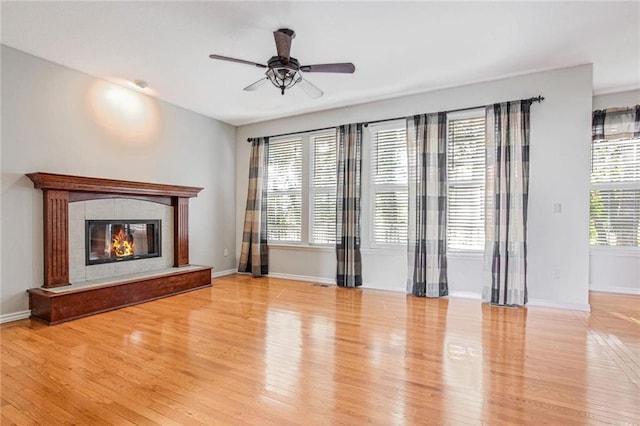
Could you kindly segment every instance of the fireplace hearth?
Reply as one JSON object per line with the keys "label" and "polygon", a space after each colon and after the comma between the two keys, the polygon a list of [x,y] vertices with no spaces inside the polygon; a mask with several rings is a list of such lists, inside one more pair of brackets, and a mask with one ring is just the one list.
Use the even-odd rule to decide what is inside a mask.
{"label": "fireplace hearth", "polygon": [[161,220],[86,220],[85,225],[85,255],[86,265],[100,264],[149,258],[161,256]]}

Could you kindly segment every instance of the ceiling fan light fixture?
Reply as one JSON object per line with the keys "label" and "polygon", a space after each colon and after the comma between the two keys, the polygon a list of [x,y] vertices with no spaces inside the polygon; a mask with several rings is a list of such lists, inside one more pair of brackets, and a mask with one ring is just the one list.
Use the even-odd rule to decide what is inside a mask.
{"label": "ceiling fan light fixture", "polygon": [[290,88],[303,79],[300,73],[297,69],[293,69],[284,67],[282,68],[271,68],[267,70],[265,74],[269,80],[273,85],[281,90],[281,94],[284,95],[285,90]]}

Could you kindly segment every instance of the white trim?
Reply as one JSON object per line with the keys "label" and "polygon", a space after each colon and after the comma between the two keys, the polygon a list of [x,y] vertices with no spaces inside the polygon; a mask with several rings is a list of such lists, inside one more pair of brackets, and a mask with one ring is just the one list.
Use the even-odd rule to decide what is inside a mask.
{"label": "white trim", "polygon": [[618,287],[616,286],[608,287],[590,286],[589,291],[599,292],[612,293],[620,294],[635,295],[640,295],[640,288],[626,287]]}
{"label": "white trim", "polygon": [[481,295],[480,293],[468,292],[464,292],[452,291],[454,292],[449,292],[449,297],[453,298],[468,299],[477,300],[481,300]]}
{"label": "white trim", "polygon": [[559,303],[551,301],[538,299],[530,299],[526,306],[551,308],[569,310],[588,312],[591,312],[590,304],[579,304],[563,303]]}
{"label": "white trim", "polygon": [[336,285],[335,278],[327,278],[307,276],[288,274],[276,273],[270,272],[266,277],[274,278],[303,281],[323,284]]}
{"label": "white trim", "polygon": [[484,259],[484,250],[447,250],[447,257],[458,258],[463,258]]}
{"label": "white trim", "polygon": [[213,269],[212,272],[212,278],[216,278],[224,276],[231,275],[237,273],[237,269],[233,268],[235,269],[230,269],[217,272],[213,272]]}
{"label": "white trim", "polygon": [[[558,303],[551,301],[537,299],[533,299],[528,301],[528,303],[523,307],[539,307],[554,308],[558,309],[582,311],[586,312],[590,312],[590,304],[578,304]],[[449,293],[449,297],[456,298],[460,298],[476,300],[481,300],[481,293],[465,292],[458,292],[454,291]]]}
{"label": "white trim", "polygon": [[603,256],[626,257],[640,257],[640,247],[618,247],[596,246],[590,246],[590,255],[595,256]]}
{"label": "white trim", "polygon": [[29,318],[31,314],[31,310],[24,310],[26,311],[22,311],[6,314],[0,315],[0,324],[2,324],[10,322]]}
{"label": "white trim", "polygon": [[[269,146],[274,146],[284,142],[298,142],[301,150],[300,155],[300,187],[292,189],[271,191],[267,181],[267,193],[283,195],[291,195],[300,194],[300,240],[269,240],[268,230],[267,233],[267,245],[271,241],[277,244],[306,244],[306,236],[308,232],[308,208],[306,198],[308,195],[306,187],[307,183],[308,165],[308,133],[296,133],[281,136],[270,139]],[[267,217],[269,212],[267,208]]]}
{"label": "white trim", "polygon": [[[584,304],[558,303],[551,301],[535,299],[528,301],[528,304],[524,307],[540,307],[589,312],[591,311],[590,304]],[[269,273],[267,277],[303,281],[324,284],[335,285],[335,279],[331,278],[327,278],[278,273]],[[477,300],[481,301],[481,296],[479,293],[467,292],[457,292],[450,292],[449,297],[454,298]],[[362,289],[372,290],[389,291],[400,293],[406,293],[402,291],[372,287],[363,282]]]}
{"label": "white trim", "polygon": [[[369,149],[362,149],[362,165],[369,170],[361,175],[361,186],[362,190],[361,199],[361,206],[367,206],[366,218],[367,222],[363,222],[361,218],[361,223],[369,223],[365,233],[361,232],[361,240],[367,242],[367,249],[382,252],[382,253],[396,250],[406,252],[408,240],[395,244],[375,241],[375,229],[376,211],[375,207],[376,195],[380,192],[409,192],[408,178],[402,183],[376,183],[375,178],[377,171],[377,167],[374,163],[374,154],[378,148],[375,139],[377,132],[404,130],[406,132],[407,127],[406,118],[401,118],[396,120],[373,123],[367,126],[366,141],[364,132],[362,136],[363,147],[366,142]],[[361,217],[363,214],[365,209],[361,207]],[[407,177],[408,175],[408,164],[407,166]],[[407,236],[408,234],[408,224],[407,226]]]}
{"label": "white trim", "polygon": [[621,87],[607,88],[603,90],[594,90],[593,92],[593,96],[600,96],[605,95],[616,94],[625,92],[638,90],[640,89],[640,85],[636,84],[624,86]]}
{"label": "white trim", "polygon": [[389,292],[407,294],[405,290],[402,290],[387,288],[374,287],[369,284],[363,283],[363,285],[359,287],[356,287],[365,290],[371,290],[385,292]]}
{"label": "white trim", "polygon": [[373,248],[361,249],[361,254],[374,255],[378,255],[399,256],[406,257],[407,253],[407,249],[406,245],[400,246],[402,247],[393,248],[389,246],[379,247]]}
{"label": "white trim", "polygon": [[306,240],[308,245],[315,245],[335,247],[335,242],[329,243],[317,243],[313,241],[313,234],[315,223],[315,218],[314,199],[316,194],[327,194],[332,195],[335,199],[337,188],[337,173],[336,176],[336,185],[332,187],[319,187],[315,186],[315,150],[318,137],[319,138],[333,135],[333,142],[336,152],[334,170],[337,170],[338,158],[338,146],[337,127],[331,129],[318,131],[309,133],[306,143],[307,147],[307,164],[306,175],[307,179],[306,190],[307,213],[306,217],[307,221],[307,236]]}
{"label": "white trim", "polygon": [[330,252],[335,252],[335,245],[312,245],[302,244],[298,245],[290,244],[268,244],[269,250],[282,250],[305,251]]}

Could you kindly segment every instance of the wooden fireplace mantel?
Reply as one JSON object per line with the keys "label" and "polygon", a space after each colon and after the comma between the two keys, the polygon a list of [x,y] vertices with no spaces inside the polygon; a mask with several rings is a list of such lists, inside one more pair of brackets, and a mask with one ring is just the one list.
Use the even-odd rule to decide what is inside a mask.
{"label": "wooden fireplace mantel", "polygon": [[35,188],[46,190],[58,190],[72,192],[82,192],[106,194],[137,195],[144,196],[175,197],[191,198],[196,197],[203,188],[130,181],[88,177],[84,177],[47,173],[38,172],[26,174],[32,181]]}
{"label": "wooden fireplace mantel", "polygon": [[174,267],[189,266],[189,239],[188,212],[189,198],[196,197],[203,188],[56,174],[38,172],[27,174],[36,188],[43,190],[43,204],[44,234],[43,238],[44,260],[44,289],[34,288],[28,290],[31,318],[50,324],[54,324],[102,312],[202,288],[211,287],[211,267],[199,267],[181,268],[153,277],[132,279],[124,278],[109,284],[77,289],[46,290],[56,287],[70,286],[69,279],[69,245],[68,236],[69,218],[68,207],[70,202],[109,198],[133,198],[173,206]]}
{"label": "wooden fireplace mantel", "polygon": [[190,198],[195,197],[204,188],[98,178],[74,176],[40,172],[26,174],[37,188],[43,190],[44,246],[44,289],[69,285],[68,203],[76,201],[114,197],[137,198],[174,206],[174,267],[189,265],[188,205]]}

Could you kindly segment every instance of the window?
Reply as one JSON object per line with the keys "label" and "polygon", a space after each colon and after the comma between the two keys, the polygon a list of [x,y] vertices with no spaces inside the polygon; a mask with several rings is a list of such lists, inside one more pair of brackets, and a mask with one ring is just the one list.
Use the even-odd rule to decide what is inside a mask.
{"label": "window", "polygon": [[448,120],[447,164],[448,182],[447,237],[447,245],[449,250],[483,250],[484,246],[485,176],[485,124],[484,109],[479,111],[451,116]]}
{"label": "window", "polygon": [[592,145],[590,207],[590,243],[594,246],[640,247],[640,139],[621,139],[617,140],[593,140]]}
{"label": "window", "polygon": [[[484,250],[485,150],[485,124],[484,109],[457,114],[452,114],[448,119],[448,136],[447,140],[448,160],[447,168],[448,178],[448,206],[447,229],[448,249],[453,250]],[[371,233],[372,246],[394,246],[405,245],[407,240],[408,194],[407,186],[406,127],[405,122],[395,122],[382,126],[371,126],[371,195],[373,223]]]}
{"label": "window", "polygon": [[271,140],[269,145],[267,215],[268,227],[268,243],[273,244],[334,244],[336,231],[336,206],[337,154],[336,136],[335,129],[320,133],[294,135]]}
{"label": "window", "polygon": [[[335,130],[312,134],[300,134],[271,140],[269,146],[268,196],[267,211],[269,243],[331,245],[335,243],[336,227],[337,144]],[[372,248],[406,248],[408,233],[408,175],[406,143],[406,121],[397,121],[369,125],[369,150],[365,150],[365,161],[362,199],[370,205],[363,218],[362,231],[369,234],[368,242]],[[485,150],[485,119],[483,110],[449,115],[448,122],[447,148],[448,198],[448,246],[450,250],[484,250]],[[640,175],[639,168],[636,164],[636,176]],[[636,199],[640,187],[636,185]]]}
{"label": "window", "polygon": [[372,214],[371,241],[373,246],[387,246],[400,245],[407,246],[408,189],[406,139],[406,125],[404,121],[398,121],[390,124],[370,126],[371,144],[371,192]]}
{"label": "window", "polygon": [[299,135],[286,138],[269,141],[268,176],[268,192],[267,209],[268,233],[267,237],[269,242],[301,242],[302,232],[302,139]]}
{"label": "window", "polygon": [[309,191],[310,207],[310,244],[334,244],[336,240],[336,196],[337,174],[337,152],[336,133],[334,132],[311,136],[312,156],[311,164],[312,168]]}

